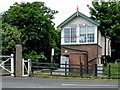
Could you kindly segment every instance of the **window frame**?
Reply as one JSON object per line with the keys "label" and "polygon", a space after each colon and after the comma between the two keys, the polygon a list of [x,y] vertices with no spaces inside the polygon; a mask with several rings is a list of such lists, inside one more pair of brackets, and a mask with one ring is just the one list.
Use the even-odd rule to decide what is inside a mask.
{"label": "window frame", "polygon": [[[86,38],[93,38],[95,39],[93,41],[89,41],[89,39],[85,39],[88,41],[84,42],[80,42],[80,27],[84,26],[86,25],[77,25],[75,26],[67,26],[62,28],[61,37],[61,45],[77,45],[82,44],[80,45],[85,44],[96,44],[97,42],[98,35],[97,30],[97,26],[93,25],[88,26],[91,27],[92,26],[94,30],[93,29],[94,35],[93,35],[88,36],[87,34]],[[75,42],[74,39],[72,43],[71,41],[71,28],[75,28]],[[65,32],[66,27],[69,31],[70,31],[68,36],[66,37]],[[92,31],[93,30],[90,30],[90,35]],[[66,39],[66,38],[68,37],[70,38],[67,40]],[[74,38],[74,35],[73,36]],[[91,40],[92,39],[90,39],[90,40]]]}
{"label": "window frame", "polygon": [[[85,26],[81,26],[79,27],[79,42],[81,44],[95,43],[95,26],[87,26],[85,25]],[[81,35],[84,35],[84,40],[82,40],[82,41],[80,40],[81,39]],[[90,27],[92,27],[92,32],[90,31]],[[83,30],[81,29],[83,27],[85,28]],[[83,33],[82,31],[84,31]],[[89,36],[90,34],[91,36]],[[81,33],[82,32],[82,34]],[[89,28],[89,29],[88,28]],[[84,31],[85,30],[85,31]],[[83,38],[82,38],[83,39]],[[88,39],[89,38],[89,39]],[[93,40],[92,40],[93,39]]]}
{"label": "window frame", "polygon": [[[77,27],[66,27],[62,30],[64,30],[64,43],[77,43]],[[66,37],[67,33],[66,35],[65,30],[69,30],[69,35],[67,36]],[[68,38],[68,42],[66,42],[67,40]],[[72,33],[73,31],[74,33],[75,34]]]}

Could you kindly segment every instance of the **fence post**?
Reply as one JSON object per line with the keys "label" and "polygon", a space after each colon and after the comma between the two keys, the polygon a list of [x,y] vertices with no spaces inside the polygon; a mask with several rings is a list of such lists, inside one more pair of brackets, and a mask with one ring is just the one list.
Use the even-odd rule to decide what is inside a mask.
{"label": "fence post", "polygon": [[108,69],[108,79],[112,78],[111,77],[111,66],[109,64]]}
{"label": "fence post", "polygon": [[97,64],[95,64],[95,78],[97,75]]}
{"label": "fence post", "polygon": [[67,76],[67,61],[65,61],[65,76]]}
{"label": "fence post", "polygon": [[11,54],[11,76],[14,76],[14,54]]}
{"label": "fence post", "polygon": [[83,75],[81,74],[83,74],[82,69],[83,71],[82,67],[82,63],[80,63],[80,75],[82,79]]}
{"label": "fence post", "polygon": [[53,66],[51,61],[51,67],[50,65],[51,69],[51,75],[52,77],[52,72]]}
{"label": "fence post", "polygon": [[31,74],[33,75],[34,72],[33,67],[31,62]]}

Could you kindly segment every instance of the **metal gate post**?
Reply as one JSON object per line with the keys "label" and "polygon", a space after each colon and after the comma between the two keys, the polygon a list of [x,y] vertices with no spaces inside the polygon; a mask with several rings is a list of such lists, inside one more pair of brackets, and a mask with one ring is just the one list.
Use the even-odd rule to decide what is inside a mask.
{"label": "metal gate post", "polygon": [[14,54],[11,54],[11,76],[14,76]]}

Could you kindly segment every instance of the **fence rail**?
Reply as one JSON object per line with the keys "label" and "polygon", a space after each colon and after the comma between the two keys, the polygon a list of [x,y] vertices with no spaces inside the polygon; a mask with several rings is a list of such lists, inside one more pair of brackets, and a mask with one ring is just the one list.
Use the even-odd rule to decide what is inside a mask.
{"label": "fence rail", "polygon": [[[113,67],[110,65],[106,66],[108,67],[102,66],[98,66],[97,64],[93,65],[88,65],[86,69],[85,66],[81,64],[71,64],[63,63],[65,64],[51,63],[44,63],[32,62],[32,73],[34,73],[34,71],[46,72],[50,74],[48,75],[55,75],[60,76],[58,75],[67,76],[74,76],[78,77],[78,76],[82,78],[97,78],[101,77],[99,78],[114,79],[120,79],[120,74],[118,69],[120,68],[120,67]],[[59,66],[64,65],[61,67]]]}

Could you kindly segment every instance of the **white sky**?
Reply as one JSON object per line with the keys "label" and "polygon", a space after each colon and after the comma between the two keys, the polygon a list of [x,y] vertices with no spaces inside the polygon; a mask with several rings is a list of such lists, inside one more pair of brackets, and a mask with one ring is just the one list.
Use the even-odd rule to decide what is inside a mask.
{"label": "white sky", "polygon": [[77,4],[79,8],[79,10],[80,12],[88,16],[89,16],[89,10],[87,6],[85,5],[91,5],[92,0],[0,0],[0,13],[2,13],[4,11],[8,10],[10,6],[14,4],[14,2],[19,2],[19,3],[23,1],[25,2],[29,2],[40,1],[45,2],[46,6],[51,8],[53,10],[59,11],[59,13],[55,15],[55,19],[53,21],[55,24],[56,27],[58,25],[71,15],[76,12]]}

